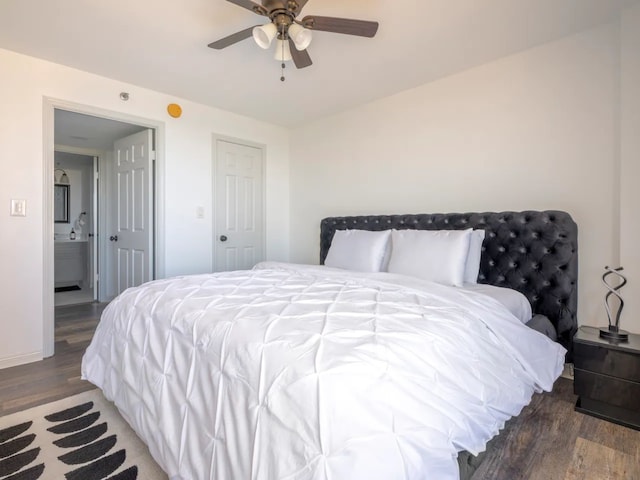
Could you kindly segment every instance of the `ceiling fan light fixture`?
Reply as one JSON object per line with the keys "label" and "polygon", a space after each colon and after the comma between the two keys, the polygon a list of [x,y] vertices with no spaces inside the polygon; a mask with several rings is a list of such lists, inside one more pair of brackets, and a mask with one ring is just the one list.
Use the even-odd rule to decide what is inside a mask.
{"label": "ceiling fan light fixture", "polygon": [[[275,55],[276,60],[282,62],[282,68],[284,73],[285,62],[291,60],[297,69],[307,68],[313,64],[307,49],[312,42],[313,31],[320,31],[371,38],[375,36],[379,26],[378,22],[345,18],[310,15],[297,19],[300,13],[309,0],[240,0],[225,0],[268,19],[266,24],[249,27],[208,44],[209,49],[221,50],[253,36],[256,43],[263,49],[268,49],[274,40],[279,40]],[[284,75],[280,78],[284,81]]]}
{"label": "ceiling fan light fixture", "polygon": [[299,25],[300,24],[292,23],[288,29],[288,33],[289,37],[293,40],[295,46],[298,51],[302,51],[307,49],[311,43],[312,39],[312,31]]}
{"label": "ceiling fan light fixture", "polygon": [[269,23],[264,25],[255,27],[253,29],[252,34],[255,41],[260,47],[264,49],[268,49],[277,34],[277,26],[273,23]]}
{"label": "ceiling fan light fixture", "polygon": [[280,62],[284,62],[292,60],[291,52],[290,49],[289,42],[284,40],[278,39],[276,42],[276,47],[275,52],[274,59]]}

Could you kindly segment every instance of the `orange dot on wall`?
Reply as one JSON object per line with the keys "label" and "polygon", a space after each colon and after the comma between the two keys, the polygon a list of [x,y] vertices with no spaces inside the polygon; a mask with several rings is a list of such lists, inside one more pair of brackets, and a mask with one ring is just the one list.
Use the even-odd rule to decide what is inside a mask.
{"label": "orange dot on wall", "polygon": [[181,116],[182,112],[182,108],[177,104],[169,104],[167,108],[167,110],[170,116],[174,118],[178,118]]}

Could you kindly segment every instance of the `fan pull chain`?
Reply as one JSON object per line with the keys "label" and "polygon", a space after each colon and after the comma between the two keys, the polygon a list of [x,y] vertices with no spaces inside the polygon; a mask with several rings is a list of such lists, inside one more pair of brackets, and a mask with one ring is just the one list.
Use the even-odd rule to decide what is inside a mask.
{"label": "fan pull chain", "polygon": [[282,36],[283,40],[282,45],[282,55],[281,74],[281,79],[280,77],[281,83],[285,81],[284,71],[286,67],[284,60],[285,56],[284,51],[285,53],[285,40],[286,42],[285,35],[285,28],[283,24],[282,27]]}

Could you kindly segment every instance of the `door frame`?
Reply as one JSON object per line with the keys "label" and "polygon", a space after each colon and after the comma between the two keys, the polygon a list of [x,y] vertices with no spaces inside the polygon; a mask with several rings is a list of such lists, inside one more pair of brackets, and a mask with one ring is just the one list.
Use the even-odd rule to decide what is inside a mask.
{"label": "door frame", "polygon": [[[164,187],[165,173],[165,126],[164,122],[92,106],[44,96],[43,101],[43,176],[42,180],[43,204],[43,242],[43,357],[51,357],[55,352],[55,311],[54,288],[54,253],[53,178],[55,163],[54,153],[55,149],[54,112],[58,109],[138,125],[155,130],[155,146],[156,156],[154,174],[154,195],[152,205],[154,220],[153,238],[154,250],[154,278],[163,278],[165,274],[165,191]],[[100,195],[103,199],[108,198],[103,195],[104,181],[100,181]],[[99,209],[105,204],[103,200]]]}
{"label": "door frame", "polygon": [[217,214],[216,201],[217,197],[216,178],[217,167],[219,159],[218,157],[217,142],[222,141],[259,149],[261,152],[262,176],[262,194],[261,202],[263,221],[263,227],[262,244],[263,254],[266,259],[267,234],[266,227],[267,225],[266,210],[266,178],[267,174],[266,169],[266,145],[230,136],[214,133],[212,136],[212,173],[211,177],[212,185],[211,211],[212,225],[212,246],[211,271],[215,273],[216,263],[216,256],[218,244],[217,219]]}

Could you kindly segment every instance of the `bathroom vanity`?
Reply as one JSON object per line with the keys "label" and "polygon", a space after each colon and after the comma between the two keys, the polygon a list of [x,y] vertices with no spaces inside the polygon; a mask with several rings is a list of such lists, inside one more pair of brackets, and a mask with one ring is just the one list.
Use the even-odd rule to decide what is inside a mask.
{"label": "bathroom vanity", "polygon": [[85,284],[87,277],[87,267],[88,263],[87,258],[88,242],[86,238],[82,238],[71,240],[68,238],[56,238],[54,244],[55,278],[55,287],[63,286],[76,285],[82,288]]}

